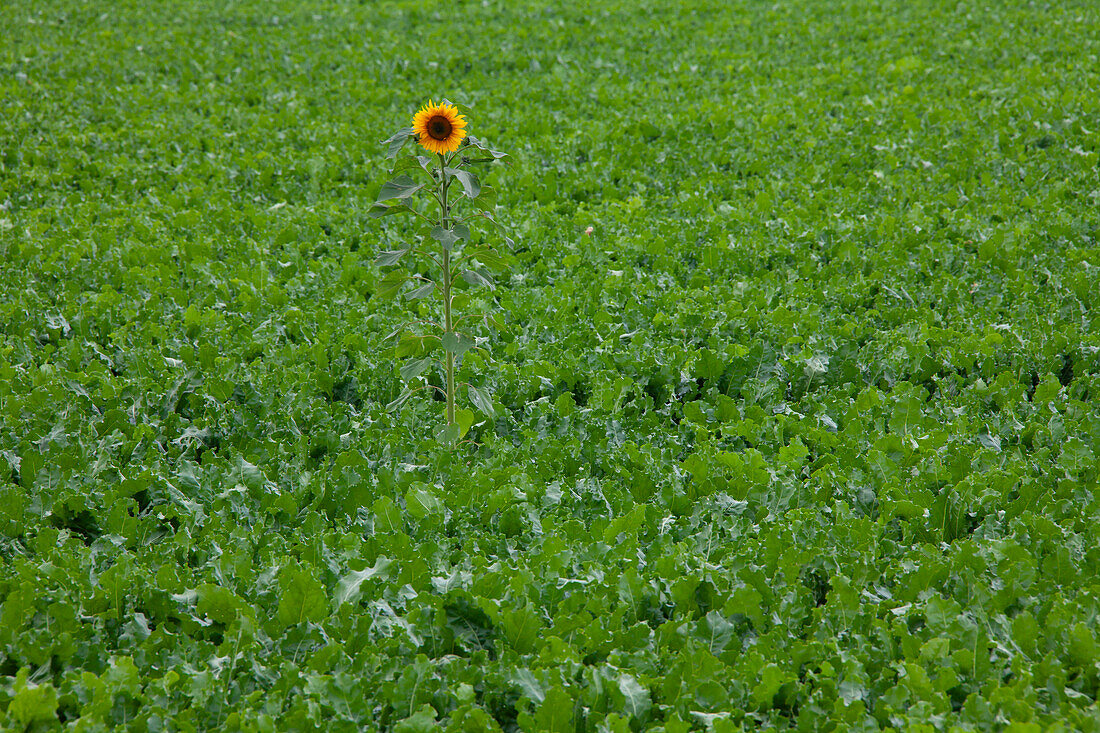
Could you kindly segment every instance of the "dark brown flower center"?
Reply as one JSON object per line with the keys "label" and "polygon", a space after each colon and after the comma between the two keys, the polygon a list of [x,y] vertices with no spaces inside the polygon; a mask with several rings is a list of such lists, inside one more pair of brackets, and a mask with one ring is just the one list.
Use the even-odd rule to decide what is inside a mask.
{"label": "dark brown flower center", "polygon": [[449,138],[453,129],[450,120],[446,117],[438,115],[431,118],[427,124],[427,133],[434,139],[438,141],[443,141]]}

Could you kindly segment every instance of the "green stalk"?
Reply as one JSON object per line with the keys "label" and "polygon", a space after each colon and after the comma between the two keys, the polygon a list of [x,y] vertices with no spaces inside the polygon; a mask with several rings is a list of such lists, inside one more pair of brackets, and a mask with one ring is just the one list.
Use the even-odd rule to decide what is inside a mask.
{"label": "green stalk", "polygon": [[[453,326],[451,308],[451,281],[450,250],[444,246],[442,261],[445,335],[453,332]],[[454,352],[445,347],[446,370],[446,421],[448,426],[455,424],[454,369]],[[445,171],[446,162],[444,154],[439,154],[441,185],[441,227],[446,231],[449,221],[448,188],[449,184]]]}

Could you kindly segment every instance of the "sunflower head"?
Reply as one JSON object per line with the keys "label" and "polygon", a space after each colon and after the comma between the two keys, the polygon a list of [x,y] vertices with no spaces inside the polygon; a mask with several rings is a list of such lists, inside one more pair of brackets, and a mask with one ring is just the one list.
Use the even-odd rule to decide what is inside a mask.
{"label": "sunflower head", "polygon": [[442,103],[436,105],[430,102],[415,114],[412,127],[419,144],[430,152],[442,154],[455,151],[466,136],[466,120],[453,105]]}

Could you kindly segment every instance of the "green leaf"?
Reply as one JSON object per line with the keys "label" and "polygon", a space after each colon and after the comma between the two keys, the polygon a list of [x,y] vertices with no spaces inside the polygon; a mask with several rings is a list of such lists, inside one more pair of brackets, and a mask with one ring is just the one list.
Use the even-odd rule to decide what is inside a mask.
{"label": "green leaf", "polygon": [[476,199],[481,191],[481,185],[477,176],[470,172],[462,169],[447,167],[445,170],[446,174],[452,176],[458,180],[462,186],[466,196],[471,199]]}
{"label": "green leaf", "polygon": [[378,194],[376,201],[381,202],[389,201],[394,199],[403,200],[407,199],[425,186],[423,183],[419,183],[407,175],[401,175],[394,179],[383,184]]}
{"label": "green leaf", "polygon": [[325,618],[328,612],[328,600],[324,592],[324,588],[311,573],[298,565],[286,565],[279,573],[279,587],[280,593],[277,614],[278,620],[285,626],[296,625],[305,622],[318,622]]}
{"label": "green leaf", "polygon": [[459,441],[462,437],[461,428],[457,423],[452,424],[446,424],[440,425],[435,434],[436,440],[445,445],[453,445]]}
{"label": "green leaf", "polygon": [[390,568],[393,564],[392,560],[383,556],[379,556],[373,566],[360,571],[353,571],[344,576],[338,581],[335,596],[337,606],[347,603],[357,603],[361,595],[361,587],[364,582],[373,578],[384,580],[390,576]]}
{"label": "green leaf", "polygon": [[649,690],[641,685],[635,678],[628,674],[623,674],[618,681],[618,688],[624,699],[623,712],[628,716],[632,717],[640,723],[644,722],[648,717],[652,704]]}
{"label": "green leaf", "polygon": [[442,338],[442,345],[445,350],[453,352],[457,358],[462,356],[466,352],[475,346],[473,340],[463,334],[455,332],[445,332]]}
{"label": "green leaf", "polygon": [[477,198],[473,202],[474,208],[490,214],[495,211],[497,203],[497,192],[495,188],[490,186],[483,186]]}
{"label": "green leaf", "polygon": [[463,279],[471,285],[488,287],[491,290],[495,290],[495,284],[486,276],[474,270],[463,270],[460,274]]}
{"label": "green leaf", "polygon": [[458,240],[468,240],[470,236],[469,228],[465,225],[460,223],[456,223],[449,229],[445,229],[439,226],[434,227],[430,232],[430,236],[440,242],[444,249],[450,251]]}
{"label": "green leaf", "polygon": [[384,141],[380,144],[386,146],[385,159],[390,159],[395,157],[409,140],[413,138],[413,129],[409,127],[400,130]]}
{"label": "green leaf", "polygon": [[427,519],[440,520],[444,517],[444,504],[435,494],[430,487],[424,484],[415,484],[405,493],[406,510],[411,518],[422,521]]}
{"label": "green leaf", "polygon": [[430,236],[440,242],[444,249],[450,251],[456,242],[462,239],[468,238],[469,234],[468,228],[462,225],[457,225],[451,229],[445,229],[439,226],[434,226],[430,233]]}
{"label": "green leaf", "polygon": [[431,356],[412,360],[400,367],[399,371],[402,379],[407,382],[418,376],[431,366],[434,360]]}
{"label": "green leaf", "polygon": [[1058,459],[1058,464],[1071,473],[1077,473],[1089,466],[1094,466],[1094,454],[1091,448],[1079,438],[1072,437],[1064,442],[1061,453]]}
{"label": "green leaf", "polygon": [[199,585],[197,589],[198,595],[197,612],[213,621],[228,625],[238,617],[238,610],[242,603],[231,590],[214,584],[205,583]]}
{"label": "green leaf", "polygon": [[8,704],[8,714],[21,730],[27,730],[38,723],[58,725],[57,715],[58,699],[56,689],[50,683],[38,685],[27,682],[27,673],[25,669],[19,669],[14,685],[15,693]]}
{"label": "green leaf", "polygon": [[373,218],[379,218],[395,214],[404,213],[410,213],[413,211],[410,207],[403,203],[391,204],[381,203],[375,202],[368,210],[368,215]]}
{"label": "green leaf", "polygon": [[770,662],[760,670],[760,679],[752,691],[752,698],[759,706],[770,706],[776,693],[782,685],[787,680],[787,676],[779,665]]}
{"label": "green leaf", "polygon": [[718,655],[723,651],[730,642],[734,634],[734,625],[727,620],[721,613],[712,609],[699,623],[699,634],[711,654]]}
{"label": "green leaf", "polygon": [[539,617],[534,607],[529,603],[520,608],[501,611],[501,624],[510,646],[522,655],[532,651],[542,627]]}
{"label": "green leaf", "polygon": [[395,270],[386,274],[376,285],[375,295],[380,298],[390,298],[395,296],[410,278],[407,272],[400,270]]}
{"label": "green leaf", "polygon": [[433,707],[429,704],[425,703],[412,715],[396,723],[393,729],[394,733],[434,733],[440,729],[436,722],[436,713]]}
{"label": "green leaf", "polygon": [[455,417],[456,423],[459,427],[459,438],[464,437],[475,422],[475,414],[469,410],[458,407],[455,411]]}
{"label": "green leaf", "polygon": [[371,509],[375,519],[375,531],[400,532],[404,530],[404,521],[400,510],[389,496],[383,496],[375,501]]}
{"label": "green leaf", "polygon": [[414,393],[408,389],[404,389],[398,396],[398,397],[385,405],[385,411],[390,412],[398,410],[412,395]]}
{"label": "green leaf", "polygon": [[510,257],[488,247],[477,248],[476,251],[466,250],[471,253],[473,258],[480,263],[491,270],[499,271],[507,269],[511,263]]}
{"label": "green leaf", "polygon": [[435,349],[439,347],[441,342],[439,338],[433,335],[420,336],[408,333],[403,333],[395,349],[393,354],[399,358],[410,356],[415,356],[419,357],[430,353]]}
{"label": "green leaf", "polygon": [[534,733],[573,733],[573,726],[575,707],[575,702],[562,687],[556,685],[548,690],[544,699],[534,714],[521,713],[518,721],[522,730]]}
{"label": "green leaf", "polygon": [[413,300],[428,297],[435,289],[435,284],[433,281],[429,281],[420,285],[420,286],[409,292],[404,295],[405,300]]}
{"label": "green leaf", "polygon": [[476,408],[486,415],[491,417],[495,414],[490,393],[487,389],[475,387],[472,385],[468,385],[469,398]]}
{"label": "green leaf", "polygon": [[375,265],[379,267],[388,267],[396,264],[410,252],[413,246],[410,246],[400,250],[382,251],[375,260]]}
{"label": "green leaf", "polygon": [[466,140],[470,146],[471,145],[488,154],[495,159],[501,159],[509,157],[506,153],[495,151],[490,149],[479,139],[473,136],[467,136]]}

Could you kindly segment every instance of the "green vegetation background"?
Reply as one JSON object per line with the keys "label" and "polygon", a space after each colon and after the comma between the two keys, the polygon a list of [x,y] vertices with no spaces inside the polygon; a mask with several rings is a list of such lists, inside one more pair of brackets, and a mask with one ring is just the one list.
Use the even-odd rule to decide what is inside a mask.
{"label": "green vegetation background", "polygon": [[[323,730],[726,731],[767,727],[807,730],[1100,730],[1098,475],[1100,444],[1100,62],[1100,6],[1092,2],[500,2],[15,2],[0,16],[0,727],[15,730]],[[409,225],[365,216],[384,175],[379,142],[431,95],[468,104],[472,132],[517,161],[493,172],[501,219],[515,231],[517,264],[495,293],[471,292],[506,322],[491,337],[496,363],[465,359],[462,374],[494,391],[494,415],[479,414],[470,445],[451,456],[429,440],[442,406],[415,399],[393,416],[380,408],[401,391],[396,365],[378,341],[402,320],[404,304],[376,299],[375,252],[409,241]]]}

